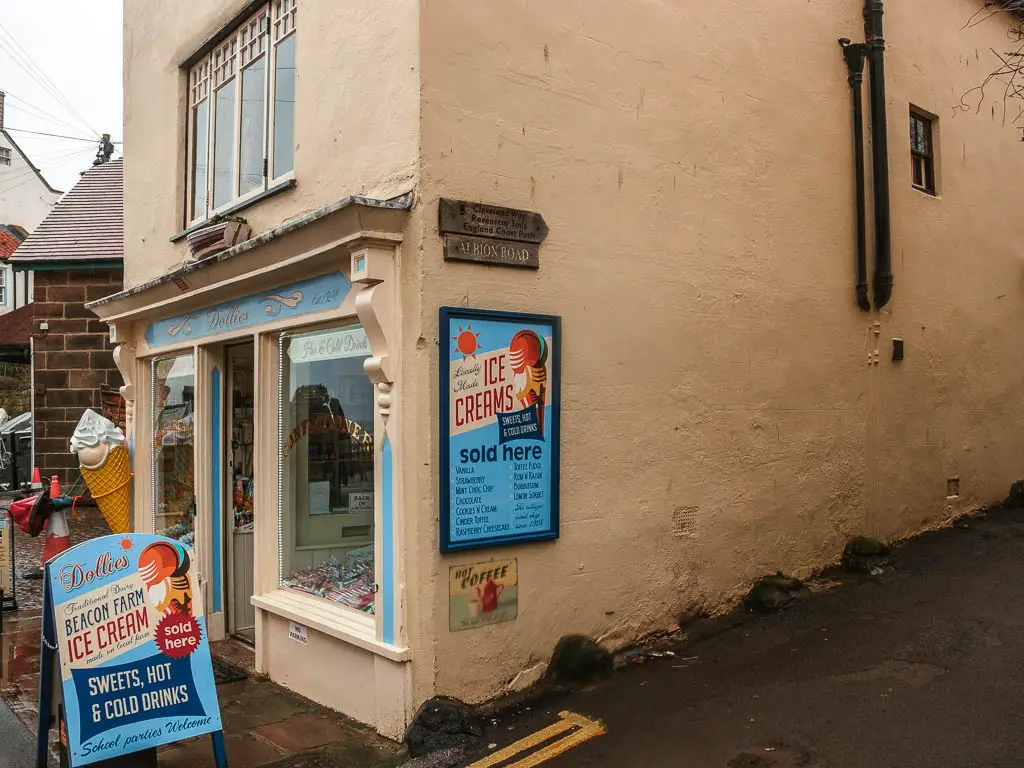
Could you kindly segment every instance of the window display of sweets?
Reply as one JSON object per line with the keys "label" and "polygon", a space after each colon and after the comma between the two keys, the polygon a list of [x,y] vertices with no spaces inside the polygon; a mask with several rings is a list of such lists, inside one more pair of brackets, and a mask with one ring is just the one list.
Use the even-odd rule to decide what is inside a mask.
{"label": "window display of sweets", "polygon": [[281,581],[284,586],[321,597],[346,606],[369,613],[374,613],[373,545],[369,545],[349,551],[344,564],[340,563],[334,556],[312,568],[300,570]]}

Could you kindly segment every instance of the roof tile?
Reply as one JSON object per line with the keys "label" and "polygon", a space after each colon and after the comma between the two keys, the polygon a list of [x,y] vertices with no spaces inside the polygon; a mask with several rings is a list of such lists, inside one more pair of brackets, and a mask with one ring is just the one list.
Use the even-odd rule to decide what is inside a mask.
{"label": "roof tile", "polygon": [[90,168],[21,245],[10,260],[16,264],[45,261],[73,262],[78,261],[122,261],[124,251],[123,228],[123,159],[118,159]]}

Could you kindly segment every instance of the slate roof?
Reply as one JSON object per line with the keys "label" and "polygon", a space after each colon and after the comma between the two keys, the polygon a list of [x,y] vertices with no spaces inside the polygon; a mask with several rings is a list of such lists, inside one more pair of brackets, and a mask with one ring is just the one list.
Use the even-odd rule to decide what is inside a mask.
{"label": "slate roof", "polygon": [[90,168],[21,245],[10,259],[11,264],[70,263],[123,261],[124,246],[123,223],[123,159],[118,159]]}

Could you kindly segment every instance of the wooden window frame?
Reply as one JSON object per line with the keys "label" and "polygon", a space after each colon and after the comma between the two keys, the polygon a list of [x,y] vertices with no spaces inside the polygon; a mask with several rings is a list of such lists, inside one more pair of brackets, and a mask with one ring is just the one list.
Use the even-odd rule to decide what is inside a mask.
{"label": "wooden window frame", "polygon": [[[910,117],[912,180],[912,186],[919,191],[933,196],[937,196],[934,131],[935,118],[919,110],[911,108]],[[916,146],[915,136],[919,130],[922,141],[922,146]]]}
{"label": "wooden window frame", "polygon": [[0,147],[0,165],[8,167],[12,166],[12,152],[10,148]]}
{"label": "wooden window frame", "polygon": [[[187,65],[185,130],[187,139],[184,218],[186,227],[195,226],[266,193],[270,188],[294,178],[294,170],[272,177],[275,69],[278,44],[296,33],[296,0],[270,0],[254,8],[240,23],[236,21],[224,29],[230,30],[204,54]],[[262,58],[265,62],[263,81],[263,176],[260,185],[240,195],[242,120],[242,71]],[[219,90],[233,82],[236,86],[233,120],[233,146],[231,190],[228,199],[214,206],[216,132],[217,128],[216,97]],[[207,104],[206,131],[206,177],[204,207],[195,205],[196,152],[197,148],[196,108],[205,100]]]}

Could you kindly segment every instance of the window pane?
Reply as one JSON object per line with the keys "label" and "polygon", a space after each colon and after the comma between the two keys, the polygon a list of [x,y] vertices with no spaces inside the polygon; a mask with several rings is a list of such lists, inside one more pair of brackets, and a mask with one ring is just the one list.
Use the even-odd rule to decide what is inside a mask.
{"label": "window pane", "polygon": [[304,334],[282,339],[282,383],[280,451],[282,458],[282,585],[307,592],[371,614],[374,609],[374,545],[373,386],[362,367],[370,348],[363,328],[352,326],[342,329]]}
{"label": "window pane", "polygon": [[154,414],[153,425],[155,504],[155,533],[180,540],[189,545],[194,543],[195,496],[194,491],[194,369],[193,356],[189,354],[155,362],[153,380]]}
{"label": "window pane", "polygon": [[209,100],[205,99],[193,109],[193,132],[194,150],[192,179],[193,191],[192,209],[190,218],[194,219],[206,215],[207,209],[208,163],[209,137]]}
{"label": "window pane", "polygon": [[213,203],[214,209],[229,202],[234,198],[234,155],[235,133],[235,96],[236,80],[232,80],[216,91],[215,100],[216,118],[214,148],[214,180]]}
{"label": "window pane", "polygon": [[277,177],[294,169],[294,114],[295,92],[295,56],[296,34],[292,35],[276,46],[274,110],[274,161],[273,176]]}
{"label": "window pane", "polygon": [[266,58],[265,55],[242,71],[242,97],[241,122],[239,195],[263,187],[265,79]]}

